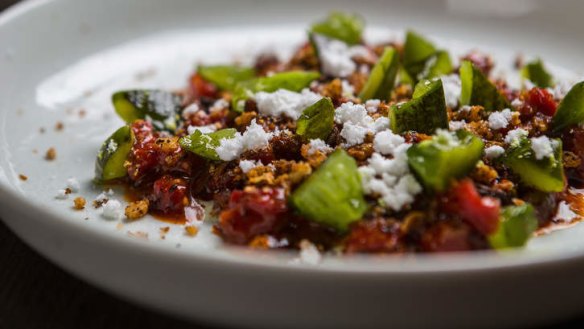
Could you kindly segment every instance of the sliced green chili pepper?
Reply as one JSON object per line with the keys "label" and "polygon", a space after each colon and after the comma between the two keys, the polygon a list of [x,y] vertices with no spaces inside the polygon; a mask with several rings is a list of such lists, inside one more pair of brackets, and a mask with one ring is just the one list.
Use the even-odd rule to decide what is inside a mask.
{"label": "sliced green chili pepper", "polygon": [[243,112],[245,100],[253,96],[254,93],[262,91],[267,92],[274,92],[280,89],[284,89],[296,92],[298,92],[309,86],[311,82],[319,78],[320,74],[317,72],[295,71],[289,71],[275,74],[269,77],[263,77],[244,82],[238,84],[234,92],[232,100],[232,108],[237,112]]}
{"label": "sliced green chili pepper", "polygon": [[553,82],[553,78],[547,71],[543,63],[540,59],[534,61],[527,64],[523,67],[521,71],[522,77],[529,80],[533,83],[538,87],[543,88],[547,88],[552,86]]}
{"label": "sliced green chili pepper", "polygon": [[310,30],[311,33],[315,33],[326,36],[326,37],[339,40],[351,45],[358,44],[361,40],[363,30],[365,25],[363,20],[360,16],[339,12],[331,12],[326,20],[313,24]]}
{"label": "sliced green chili pepper", "polygon": [[390,125],[393,132],[398,133],[409,131],[414,131],[427,134],[432,134],[437,128],[448,128],[448,121],[444,93],[441,79],[433,81],[425,80],[420,82],[416,87],[413,95],[413,99],[408,102],[392,106],[389,114],[390,118]]}
{"label": "sliced green chili pepper", "polygon": [[520,177],[520,179],[525,185],[533,187],[544,192],[560,192],[564,190],[565,180],[562,159],[562,145],[559,139],[552,140],[553,156],[537,160],[530,140],[525,137],[518,145],[509,148],[503,159],[503,163],[509,167],[512,171]]}
{"label": "sliced green chili pepper", "polygon": [[183,149],[187,150],[209,160],[221,160],[217,154],[215,149],[219,146],[222,139],[234,138],[238,130],[232,128],[228,128],[205,134],[197,130],[192,134],[179,139],[179,143]]}
{"label": "sliced green chili pepper", "polygon": [[296,133],[308,140],[313,139],[320,139],[325,140],[333,129],[334,123],[334,114],[335,108],[330,98],[324,98],[305,109],[297,121]]}
{"label": "sliced green chili pepper", "polygon": [[129,124],[138,119],[150,119],[155,128],[162,130],[167,130],[174,131],[177,127],[178,122],[180,119],[180,110],[182,102],[182,98],[175,94],[168,92],[156,90],[131,90],[127,91],[120,91],[113,94],[112,99],[116,112],[125,122]]}
{"label": "sliced green chili pepper", "polygon": [[98,154],[95,165],[95,181],[99,183],[109,181],[115,179],[124,177],[128,174],[124,164],[131,149],[133,144],[133,137],[129,126],[123,126],[111,135],[102,145]]}
{"label": "sliced green chili pepper", "polygon": [[346,231],[351,223],[360,220],[367,209],[366,201],[364,200],[360,177],[355,160],[343,150],[337,150],[304,182],[292,193],[290,200],[297,211],[308,219],[336,229],[342,232]]}
{"label": "sliced green chili pepper", "polygon": [[254,69],[249,67],[245,67],[222,65],[216,66],[198,66],[198,72],[204,80],[212,83],[220,89],[230,91],[234,89],[238,83],[249,80],[254,78],[256,74]]}
{"label": "sliced green chili pepper", "polygon": [[362,90],[359,96],[362,100],[377,99],[389,101],[391,97],[391,92],[394,88],[399,65],[399,60],[398,55],[394,48],[386,47],[382,55],[372,70],[367,81]]}
{"label": "sliced green chili pepper", "polygon": [[517,206],[508,206],[502,209],[500,222],[497,231],[488,237],[488,239],[492,247],[496,249],[501,249],[524,246],[537,228],[538,226],[538,221],[535,212],[535,210],[531,204],[527,203]]}
{"label": "sliced green chili pepper", "polygon": [[480,138],[464,130],[459,130],[454,132],[441,131],[430,140],[424,141],[409,148],[407,152],[409,166],[421,182],[427,189],[440,192],[447,189],[453,179],[461,178],[467,175],[471,171],[482,156],[484,144]]}
{"label": "sliced green chili pepper", "polygon": [[573,86],[569,92],[566,95],[559,105],[557,111],[551,121],[551,129],[553,133],[559,133],[565,129],[582,123],[584,122],[584,81],[582,81]]}
{"label": "sliced green chili pepper", "polygon": [[424,79],[428,79],[451,73],[453,70],[451,59],[447,51],[439,50],[429,41],[420,35],[413,31],[406,32],[406,40],[404,45],[403,64],[408,77],[405,80],[402,76],[402,80],[406,81],[410,80],[414,83]]}
{"label": "sliced green chili pepper", "polygon": [[500,93],[495,85],[477,68],[469,61],[465,61],[461,64],[460,71],[460,75],[462,88],[460,102],[461,100],[461,105],[482,105],[487,112],[496,111],[511,107],[510,104],[504,96]]}

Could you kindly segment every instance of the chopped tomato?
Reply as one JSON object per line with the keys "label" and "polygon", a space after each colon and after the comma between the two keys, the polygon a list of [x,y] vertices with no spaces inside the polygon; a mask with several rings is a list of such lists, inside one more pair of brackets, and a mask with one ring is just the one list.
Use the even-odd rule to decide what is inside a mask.
{"label": "chopped tomato", "polygon": [[430,252],[443,252],[466,251],[472,249],[469,241],[470,231],[468,226],[464,225],[457,227],[443,222],[439,222],[427,230],[423,235],[421,241],[422,250]]}
{"label": "chopped tomato", "polygon": [[211,83],[206,81],[197,73],[193,74],[190,79],[190,84],[191,90],[196,97],[201,97],[216,98],[218,90],[215,85]]}
{"label": "chopped tomato", "polygon": [[364,252],[396,252],[402,249],[401,241],[402,236],[400,226],[397,222],[384,219],[376,219],[374,220],[366,220],[358,222],[352,229],[345,241],[345,251],[349,253]]}
{"label": "chopped tomato", "polygon": [[548,116],[553,116],[557,109],[557,104],[554,99],[552,94],[548,90],[541,88],[533,87],[528,93],[526,99],[526,103],[536,110],[536,111]]}
{"label": "chopped tomato", "polygon": [[244,244],[248,242],[255,236],[272,232],[280,223],[281,215],[288,211],[284,190],[280,188],[273,188],[265,187],[261,189],[253,187],[242,190],[234,190],[231,194],[228,209],[221,212],[219,219],[218,229],[223,237],[228,241],[239,244]]}
{"label": "chopped tomato", "polygon": [[472,180],[466,179],[458,183],[450,190],[448,198],[451,210],[481,233],[487,235],[494,233],[498,228],[500,209],[500,200],[490,197],[481,197],[477,191]]}
{"label": "chopped tomato", "polygon": [[189,204],[186,181],[184,179],[174,178],[166,174],[154,182],[153,187],[153,191],[150,197],[152,210],[157,210],[163,213],[173,213],[182,212],[185,206]]}

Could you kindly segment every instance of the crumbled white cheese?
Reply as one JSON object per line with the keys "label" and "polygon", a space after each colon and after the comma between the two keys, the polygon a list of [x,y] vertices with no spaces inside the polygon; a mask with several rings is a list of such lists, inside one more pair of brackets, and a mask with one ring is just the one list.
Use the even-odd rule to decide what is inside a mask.
{"label": "crumbled white cheese", "polygon": [[531,147],[535,154],[536,160],[540,160],[544,158],[553,156],[553,150],[552,141],[546,136],[541,136],[532,138],[531,139]]}
{"label": "crumbled white cheese", "polygon": [[80,189],[80,184],[76,178],[72,177],[66,180],[66,186],[71,192],[75,193],[79,191]]}
{"label": "crumbled white cheese", "polygon": [[225,138],[220,141],[220,145],[216,148],[216,152],[220,159],[226,161],[230,161],[238,157],[243,152],[247,150],[251,150],[268,146],[269,140],[273,137],[273,133],[269,133],[264,130],[262,126],[257,124],[256,120],[254,119],[243,134],[238,133],[232,138]]}
{"label": "crumbled white cheese", "polygon": [[209,112],[212,113],[214,113],[222,110],[229,107],[229,104],[225,99],[221,98],[214,102],[210,108],[209,107]]}
{"label": "crumbled white cheese", "polygon": [[373,145],[376,152],[386,155],[393,154],[396,147],[400,145],[405,143],[405,139],[401,136],[397,134],[395,134],[389,130],[385,130],[378,133],[374,138]]}
{"label": "crumbled white cheese", "polygon": [[68,194],[66,190],[64,189],[59,189],[56,194],[55,197],[57,199],[63,200],[68,198]]}
{"label": "crumbled white cheese", "polygon": [[508,132],[505,138],[505,143],[510,145],[512,146],[516,146],[520,143],[521,139],[528,136],[528,132],[525,130],[521,128],[517,128]]}
{"label": "crumbled white cheese", "polygon": [[333,149],[322,140],[320,139],[311,139],[309,143],[309,148],[307,152],[308,155],[312,155],[316,153],[317,152],[322,152],[326,154],[327,153],[332,152]]}
{"label": "crumbled white cheese", "polygon": [[370,99],[365,102],[365,107],[368,113],[376,113],[381,103],[381,101],[377,99]]}
{"label": "crumbled white cheese", "polygon": [[182,113],[182,117],[186,120],[193,114],[194,114],[199,111],[199,107],[197,103],[192,103],[184,109]]}
{"label": "crumbled white cheese", "polygon": [[455,147],[460,146],[460,141],[455,135],[455,134],[447,130],[443,129],[437,129],[435,135],[436,140],[441,144],[448,147]]}
{"label": "crumbled white cheese", "polygon": [[489,126],[492,129],[496,130],[500,129],[505,128],[509,125],[510,120],[512,119],[513,114],[510,109],[504,109],[504,110],[497,112],[492,112],[489,116],[488,120]]}
{"label": "crumbled white cheese", "polygon": [[422,191],[422,188],[415,178],[409,171],[406,151],[412,145],[403,143],[392,149],[393,159],[387,159],[378,153],[374,153],[368,161],[368,165],[359,168],[360,175],[362,179],[362,185],[365,193],[378,196],[380,204],[395,211],[399,211],[406,205],[411,204],[414,200],[416,195]]}
{"label": "crumbled white cheese", "polygon": [[302,90],[302,92],[298,93],[283,89],[280,89],[273,93],[261,92],[256,93],[254,97],[258,109],[261,114],[277,117],[284,115],[295,120],[299,118],[303,110],[309,106],[312,105],[323,97],[314,93],[307,89]]}
{"label": "crumbled white cheese", "polygon": [[485,149],[485,155],[487,159],[492,159],[497,158],[500,156],[504,154],[505,150],[503,147],[497,145],[493,145]]}
{"label": "crumbled white cheese", "polygon": [[109,199],[107,203],[105,203],[102,207],[102,216],[108,219],[119,220],[122,216],[124,211],[122,205],[119,200],[113,199]]}
{"label": "crumbled white cheese", "polygon": [[117,150],[118,146],[118,145],[114,139],[110,139],[107,146],[107,152],[109,153],[113,153]]}
{"label": "crumbled white cheese", "polygon": [[523,102],[523,101],[518,98],[514,99],[511,103],[511,104],[514,108],[518,108],[522,107],[524,103]]}
{"label": "crumbled white cheese", "polygon": [[452,109],[456,108],[458,104],[460,98],[461,92],[461,81],[459,75],[455,74],[447,75],[439,77],[442,81],[443,86],[446,105]]}
{"label": "crumbled white cheese", "polygon": [[98,203],[103,203],[110,198],[108,196],[106,193],[106,192],[102,192],[93,200]]}
{"label": "crumbled white cheese", "polygon": [[326,75],[334,77],[346,77],[355,72],[357,65],[352,59],[355,56],[367,56],[368,52],[367,49],[359,45],[350,47],[344,42],[334,39],[330,39],[322,35],[314,34],[314,40],[317,46],[322,72]]}
{"label": "crumbled white cheese", "polygon": [[335,112],[335,121],[340,124],[344,124],[340,134],[346,140],[346,146],[351,146],[363,143],[367,134],[372,132],[373,134],[386,129],[389,127],[389,119],[385,117],[381,117],[376,120],[369,116],[365,106],[349,102],[341,105]]}
{"label": "crumbled white cheese", "polygon": [[342,82],[342,96],[347,98],[351,98],[355,96],[354,93],[354,88],[347,80],[343,79]]}
{"label": "crumbled white cheese", "polygon": [[456,121],[454,120],[449,122],[449,129],[453,131],[459,130],[464,128],[466,124],[466,122],[462,120],[460,121]]}
{"label": "crumbled white cheese", "polygon": [[211,133],[216,131],[217,129],[217,127],[213,124],[209,124],[211,125],[201,126],[193,126],[189,125],[187,128],[187,133],[190,135],[196,132],[196,131],[200,131],[203,134]]}
{"label": "crumbled white cheese", "polygon": [[322,256],[320,252],[316,246],[307,240],[302,240],[299,245],[300,249],[299,259],[301,263],[309,265],[318,265],[322,260]]}
{"label": "crumbled white cheese", "polygon": [[464,105],[460,107],[459,111],[464,112],[470,112],[472,108],[473,107],[468,105]]}
{"label": "crumbled white cheese", "polygon": [[554,216],[554,221],[556,221],[561,220],[566,222],[570,222],[579,217],[570,207],[569,204],[564,201],[562,201],[558,204],[558,208],[555,218]]}
{"label": "crumbled white cheese", "polygon": [[258,166],[260,166],[263,164],[259,161],[247,160],[242,160],[239,162],[239,166],[243,173],[247,173],[252,169]]}

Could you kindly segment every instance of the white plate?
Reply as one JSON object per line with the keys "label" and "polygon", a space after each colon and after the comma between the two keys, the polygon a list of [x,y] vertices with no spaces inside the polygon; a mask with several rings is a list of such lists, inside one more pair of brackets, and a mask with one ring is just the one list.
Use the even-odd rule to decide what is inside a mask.
{"label": "white plate", "polygon": [[[75,177],[83,184],[79,194],[91,200],[102,190],[91,184],[94,157],[102,140],[120,125],[109,102],[110,93],[118,88],[139,87],[175,88],[183,86],[195,62],[221,62],[245,58],[262,50],[275,48],[284,55],[303,38],[306,24],[334,9],[358,11],[368,18],[370,38],[392,38],[395,31],[411,26],[456,49],[478,47],[494,52],[503,68],[510,65],[515,53],[536,54],[555,66],[557,75],[576,76],[560,67],[583,73],[580,15],[584,6],[576,2],[491,1],[479,3],[464,1],[389,2],[369,1],[160,1],[153,0],[99,1],[82,0],[40,1],[28,1],[1,14],[0,23],[0,215],[14,232],[43,255],[80,277],[115,294],[149,306],[189,318],[217,323],[254,327],[360,328],[381,327],[493,327],[542,324],[582,312],[584,257],[584,224],[532,240],[527,249],[496,254],[489,252],[435,256],[326,258],[319,267],[289,264],[296,254],[259,252],[226,247],[205,226],[196,238],[186,237],[181,227],[172,226],[164,240],[159,237],[159,228],[168,225],[150,218],[121,226],[105,219],[91,207],[79,212],[71,210],[72,200],[55,200],[56,191],[65,187],[67,177]],[[57,159],[50,163],[43,159],[44,152],[53,145],[57,150]],[[148,232],[148,240],[128,236],[128,232]],[[53,129],[58,120],[65,124],[62,133]],[[21,173],[30,177],[27,181],[18,180]],[[77,113],[83,108],[87,114],[83,119]]]}

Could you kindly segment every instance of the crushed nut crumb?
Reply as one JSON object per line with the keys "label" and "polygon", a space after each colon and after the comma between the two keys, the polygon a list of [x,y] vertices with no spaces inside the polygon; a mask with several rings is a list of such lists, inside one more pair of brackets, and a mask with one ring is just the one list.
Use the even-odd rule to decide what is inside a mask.
{"label": "crushed nut crumb", "polygon": [[86,199],[82,197],[76,197],[74,200],[74,209],[79,210],[81,210],[85,208],[86,203]]}
{"label": "crushed nut crumb", "polygon": [[148,233],[141,231],[128,231],[127,234],[130,237],[141,239],[149,240],[148,239]]}
{"label": "crushed nut crumb", "polygon": [[64,129],[64,125],[63,122],[60,121],[56,123],[55,128],[56,131],[62,131]]}
{"label": "crushed nut crumb", "polygon": [[48,161],[52,161],[55,160],[57,155],[56,150],[54,147],[52,147],[48,149],[45,155],[45,159]]}
{"label": "crushed nut crumb", "polygon": [[148,212],[149,206],[149,201],[146,199],[142,199],[144,200],[141,200],[129,203],[127,207],[125,209],[125,213],[126,217],[130,220],[133,220],[141,218],[145,216]]}
{"label": "crushed nut crumb", "polygon": [[29,180],[28,179],[28,177],[26,175],[20,174],[18,176],[20,180],[25,181]]}
{"label": "crushed nut crumb", "polygon": [[159,229],[160,239],[164,239],[163,240],[166,238],[166,234],[170,231],[170,227],[168,226],[164,226],[166,227],[162,227]]}
{"label": "crushed nut crumb", "polygon": [[198,228],[196,226],[192,225],[186,225],[184,227],[186,234],[187,235],[191,237],[195,237],[196,236],[198,232]]}

